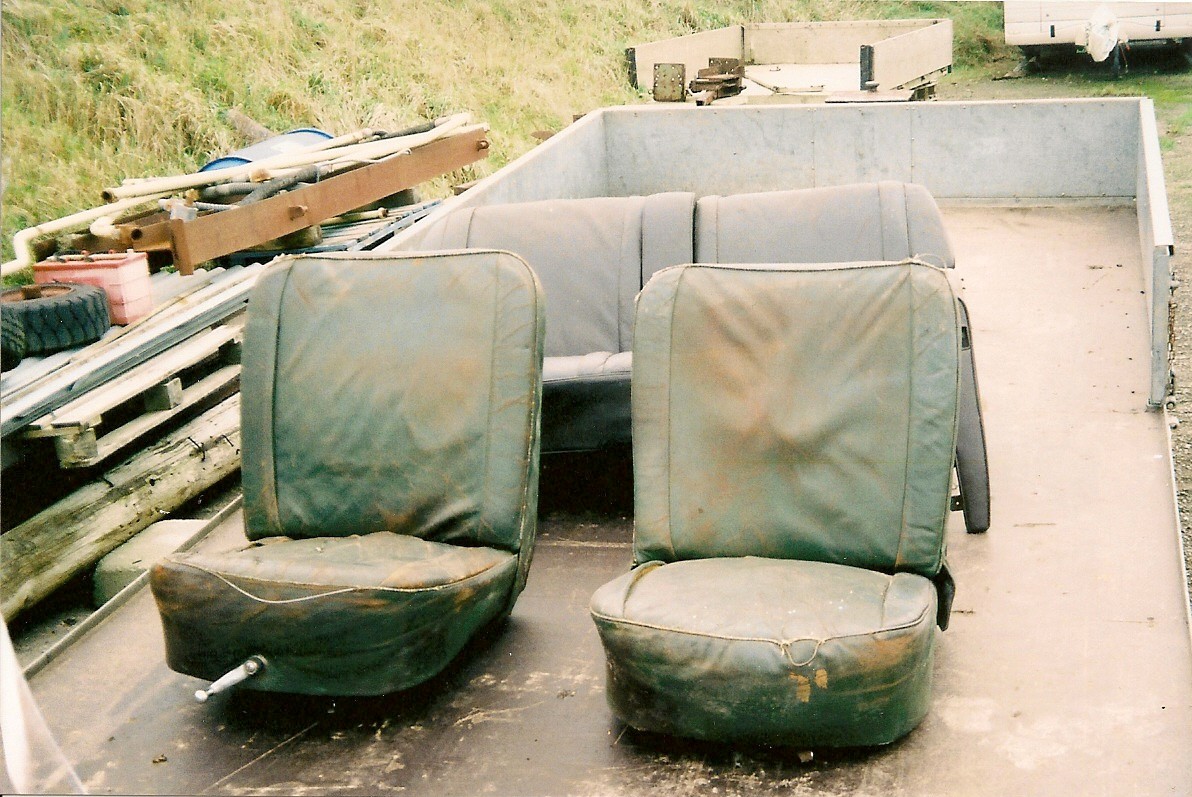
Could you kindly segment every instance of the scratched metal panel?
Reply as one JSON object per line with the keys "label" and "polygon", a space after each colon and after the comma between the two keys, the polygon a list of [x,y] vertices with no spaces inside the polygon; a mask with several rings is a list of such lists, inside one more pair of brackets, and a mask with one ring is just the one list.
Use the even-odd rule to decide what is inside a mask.
{"label": "scratched metal panel", "polygon": [[378,247],[375,251],[413,250],[418,248],[425,233],[439,220],[456,208],[557,198],[576,198],[608,195],[607,161],[604,155],[604,116],[593,114],[566,128],[537,147],[460,194],[445,201],[422,221]]}
{"label": "scratched metal panel", "polygon": [[589,115],[461,195],[450,200],[404,235],[396,236],[385,249],[412,248],[434,220],[457,207],[561,197],[642,195],[664,191],[687,190],[702,194],[722,194],[840,184],[861,180],[902,179],[924,184],[940,199],[975,200],[1130,199],[1134,198],[1139,119],[1137,98],[1096,100],[938,102],[901,105],[823,106],[624,107],[605,109]]}
{"label": "scratched metal panel", "polygon": [[897,106],[827,106],[815,109],[815,185],[834,185],[885,180],[912,181],[911,156],[911,116],[909,105],[902,104]]}
{"label": "scratched metal panel", "polygon": [[1174,247],[1174,238],[1170,219],[1153,102],[1146,98],[1139,107],[1140,139],[1137,148],[1136,179],[1138,225],[1147,296],[1151,312],[1151,385],[1149,397],[1150,405],[1156,407],[1164,403],[1170,386],[1171,354],[1172,274],[1170,260]]}
{"label": "scratched metal panel", "polygon": [[1138,137],[1138,100],[1129,99],[969,103],[916,103],[912,106],[914,182],[925,184],[938,198],[1015,199],[1134,197],[1135,188],[1135,148]]}
{"label": "scratched metal panel", "polygon": [[609,189],[616,195],[647,194],[664,191],[693,191],[699,194],[725,194],[813,186],[815,118],[802,108],[729,106],[697,108],[624,108],[605,112]]}

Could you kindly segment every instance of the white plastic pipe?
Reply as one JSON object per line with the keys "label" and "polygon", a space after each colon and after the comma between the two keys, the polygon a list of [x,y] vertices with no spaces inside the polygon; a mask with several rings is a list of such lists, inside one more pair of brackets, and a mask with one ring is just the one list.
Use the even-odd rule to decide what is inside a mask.
{"label": "white plastic pipe", "polygon": [[[232,181],[227,177],[234,172],[243,176],[251,173],[254,166],[258,168],[273,158],[269,158],[240,166],[183,175],[152,178],[127,178],[117,187],[104,190],[104,198],[109,200],[125,196],[133,196],[153,190],[158,183],[169,185],[183,178],[191,178],[205,174],[213,179],[200,185]],[[369,127],[343,136],[322,140],[284,154],[288,156],[303,155],[358,143],[375,135],[375,131]],[[199,186],[187,185],[172,190],[180,190]]]}
{"label": "white plastic pipe", "polygon": [[[341,159],[349,155],[361,159],[358,151],[371,152],[375,150],[360,150],[356,148],[377,146],[379,150],[391,154],[400,150],[424,145],[470,122],[470,114],[463,113],[446,118],[432,130],[425,133],[377,141],[330,148],[326,146],[331,140],[314,145],[320,148],[277,155],[247,164],[216,170],[169,177],[152,178],[107,189],[104,193],[105,198],[115,199],[132,197],[154,191],[174,192],[218,183],[240,181],[257,174]],[[382,157],[374,154],[369,157]]]}
{"label": "white plastic pipe", "polygon": [[38,237],[83,226],[97,219],[116,214],[167,196],[172,192],[159,192],[150,195],[128,198],[106,205],[77,213],[19,231],[13,237],[14,259],[0,266],[0,276],[6,276],[33,264],[33,257],[30,247],[31,242]]}
{"label": "white plastic pipe", "polygon": [[459,134],[486,129],[486,125],[467,125],[468,119],[464,118],[427,132],[404,137],[364,143],[326,154],[335,156],[328,159],[331,165],[345,165],[355,162],[376,160],[403,151],[412,150],[452,134]]}

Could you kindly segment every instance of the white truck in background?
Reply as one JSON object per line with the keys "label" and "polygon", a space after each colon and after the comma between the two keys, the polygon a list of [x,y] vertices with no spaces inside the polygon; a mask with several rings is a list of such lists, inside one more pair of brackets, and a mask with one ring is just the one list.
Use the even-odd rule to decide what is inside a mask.
{"label": "white truck in background", "polygon": [[1072,45],[1085,50],[1097,64],[1112,59],[1110,66],[1115,76],[1125,69],[1124,49],[1132,42],[1170,42],[1189,46],[1192,42],[1192,2],[1032,2],[1025,0],[1007,0],[1004,4],[1004,31],[1007,44],[1019,46],[1027,59],[1037,58],[1045,47]]}

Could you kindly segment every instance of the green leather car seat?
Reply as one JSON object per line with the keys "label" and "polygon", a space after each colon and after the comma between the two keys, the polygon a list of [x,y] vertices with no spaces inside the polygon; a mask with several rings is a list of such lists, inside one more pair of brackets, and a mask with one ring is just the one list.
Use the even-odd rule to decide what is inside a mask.
{"label": "green leather car seat", "polygon": [[242,384],[242,455],[245,527],[251,545],[236,551],[172,555],[152,570],[151,585],[161,613],[170,668],[212,680],[249,660],[257,663],[247,686],[262,690],[341,695],[381,694],[412,686],[442,671],[475,633],[508,614],[525,582],[535,538],[544,305],[537,279],[524,261],[508,252],[481,251],[420,256],[303,256],[284,259],[262,276],[250,299],[244,346]]}
{"label": "green leather car seat", "polygon": [[[704,196],[696,202],[694,229],[695,263],[798,263],[917,259],[933,265],[954,268],[956,261],[937,202],[923,185],[893,181],[718,196]],[[971,533],[986,532],[990,525],[990,491],[986,445],[968,311],[961,299],[962,347],[962,370],[956,468],[966,526]]]}
{"label": "green leather car seat", "polygon": [[596,591],[590,607],[607,655],[607,698],[614,713],[632,728],[701,739],[819,747],[880,745],[891,742],[914,728],[928,711],[936,621],[947,616],[936,593],[944,561],[944,533],[957,424],[960,338],[957,300],[941,269],[909,260],[889,264],[753,265],[689,265],[661,271],[643,290],[637,306],[633,379],[635,515],[633,570]]}

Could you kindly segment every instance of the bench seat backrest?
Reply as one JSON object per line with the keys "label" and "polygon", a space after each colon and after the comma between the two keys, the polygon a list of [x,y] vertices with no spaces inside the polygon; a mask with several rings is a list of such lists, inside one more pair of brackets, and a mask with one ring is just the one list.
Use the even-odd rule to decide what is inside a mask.
{"label": "bench seat backrest", "polygon": [[930,193],[922,185],[889,181],[885,182],[719,196],[706,196],[697,201],[695,216],[695,263],[803,263],[880,261],[894,261],[912,257],[937,266],[952,268],[955,261],[939,209]]}
{"label": "bench seat backrest", "polygon": [[634,297],[658,269],[693,261],[692,224],[695,194],[676,192],[640,197],[610,197],[550,200],[456,209],[433,226],[420,244],[429,249],[491,248],[512,251],[525,259],[539,276],[547,297],[547,329],[546,352],[547,357],[585,355],[594,352],[623,352],[631,349]]}

